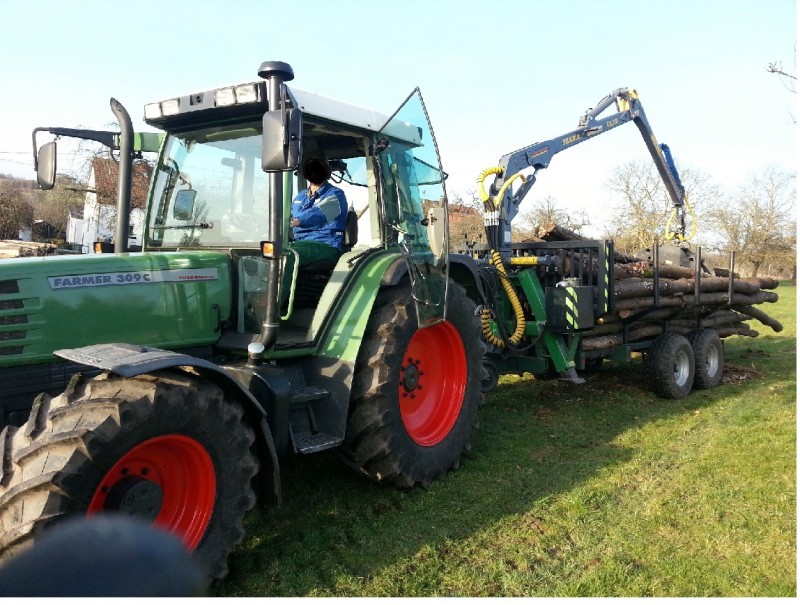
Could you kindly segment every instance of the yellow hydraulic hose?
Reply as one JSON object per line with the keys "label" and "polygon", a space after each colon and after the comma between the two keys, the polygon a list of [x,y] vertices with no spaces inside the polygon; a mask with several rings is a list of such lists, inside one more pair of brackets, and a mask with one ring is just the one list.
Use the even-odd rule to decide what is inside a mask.
{"label": "yellow hydraulic hose", "polygon": [[497,175],[503,173],[503,167],[497,166],[488,168],[481,172],[477,179],[478,191],[482,203],[487,202],[490,198],[489,193],[485,191],[484,181],[488,175]]}
{"label": "yellow hydraulic hose", "polygon": [[523,184],[526,182],[525,176],[520,172],[518,172],[508,179],[495,197],[495,206],[498,207],[503,198],[504,194],[513,182],[517,178],[521,179]]}
{"label": "yellow hydraulic hose", "polygon": [[491,311],[487,306],[482,308],[480,318],[483,338],[492,346],[502,347],[506,346],[503,340],[494,335],[491,326]]}
{"label": "yellow hydraulic hose", "polygon": [[[515,330],[508,340],[512,344],[519,344],[523,338],[526,324],[523,309],[515,290],[506,272],[500,252],[492,250],[489,259],[489,264],[495,267],[503,287],[512,306],[515,318]],[[485,307],[481,311],[481,321],[483,337],[488,343],[498,347],[505,347],[507,343],[493,334],[491,327],[491,310]],[[477,179],[479,198],[489,211],[487,203],[492,199],[484,187],[485,178],[491,175],[503,175],[504,169],[500,166],[494,166],[486,169],[481,172]],[[520,172],[507,179],[503,186],[492,201],[492,205],[497,209],[506,191],[517,178],[525,182],[525,176]]]}
{"label": "yellow hydraulic hose", "polygon": [[[500,253],[496,251],[492,251],[489,260],[490,264],[494,266],[498,273],[500,280],[512,306],[514,312],[516,325],[513,333],[509,338],[509,342],[515,345],[520,343],[524,334],[526,323],[522,306],[510,280],[507,275]],[[486,341],[495,346],[501,347],[505,346],[503,340],[495,336],[490,327],[491,313],[488,308],[484,308],[481,313],[482,332]]]}
{"label": "yellow hydraulic hose", "polygon": [[[481,201],[484,203],[490,200],[490,196],[485,189],[484,182],[487,176],[492,175],[498,175],[503,173],[503,168],[498,166],[488,168],[481,172],[477,180],[478,187],[478,191]],[[517,178],[521,179],[525,184],[525,177],[520,171],[508,179],[495,197],[493,202],[495,207],[498,207],[506,191]]]}

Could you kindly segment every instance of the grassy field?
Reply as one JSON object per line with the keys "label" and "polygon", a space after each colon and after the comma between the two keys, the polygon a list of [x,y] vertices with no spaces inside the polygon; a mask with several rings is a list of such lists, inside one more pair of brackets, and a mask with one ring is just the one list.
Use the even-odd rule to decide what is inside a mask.
{"label": "grassy field", "polygon": [[617,366],[608,363],[583,386],[506,376],[482,408],[471,451],[460,469],[428,488],[405,491],[370,484],[343,469],[332,454],[291,458],[283,466],[285,505],[279,510],[255,510],[247,519],[248,539],[230,558],[230,576],[212,588],[216,596],[796,596],[796,296],[794,287],[780,286],[780,301],[766,310],[785,324],[779,335],[759,325],[759,339],[727,338],[725,384],[711,391],[697,391],[681,401],[659,400],[648,391],[639,361]]}

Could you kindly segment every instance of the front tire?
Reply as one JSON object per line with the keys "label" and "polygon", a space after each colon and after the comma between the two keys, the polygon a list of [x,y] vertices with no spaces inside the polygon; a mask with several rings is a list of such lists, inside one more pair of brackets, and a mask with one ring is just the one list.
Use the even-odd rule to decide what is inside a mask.
{"label": "front tire", "polygon": [[113,513],[140,516],[180,537],[202,565],[209,578],[223,577],[227,572],[227,554],[243,537],[243,516],[256,503],[251,481],[259,466],[251,450],[255,438],[252,429],[242,421],[242,406],[228,399],[220,387],[198,376],[176,371],[163,371],[127,379],[108,372],[88,381],[76,377],[65,392],[53,400],[43,395],[35,402],[29,421],[19,429],[7,426],[0,435],[4,461],[0,483],[0,554],[3,559],[31,546],[47,526],[74,516]]}
{"label": "front tire", "polygon": [[340,452],[345,464],[373,480],[405,487],[426,486],[460,464],[462,453],[469,449],[472,428],[477,422],[477,410],[483,399],[481,388],[483,347],[480,341],[480,329],[473,307],[462,286],[449,282],[447,320],[430,327],[418,328],[413,300],[408,285],[382,290],[374,304],[357,359],[346,433]]}

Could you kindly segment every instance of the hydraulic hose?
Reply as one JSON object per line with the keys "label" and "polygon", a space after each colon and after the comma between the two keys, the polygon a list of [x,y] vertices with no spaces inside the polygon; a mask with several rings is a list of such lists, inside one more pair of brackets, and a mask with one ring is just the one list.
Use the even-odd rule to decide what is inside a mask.
{"label": "hydraulic hose", "polygon": [[499,166],[489,167],[481,172],[477,179],[478,191],[481,201],[481,202],[485,203],[489,201],[490,197],[484,186],[484,182],[487,176],[492,175],[499,175],[503,173],[503,168]]}
{"label": "hydraulic hose", "polygon": [[517,178],[521,179],[523,184],[524,184],[526,180],[524,175],[520,171],[508,179],[495,197],[495,207],[499,207],[501,201],[506,191],[510,186]]}
{"label": "hydraulic hose", "polygon": [[[486,177],[490,175],[502,175],[504,171],[501,166],[497,166],[488,168],[481,172],[477,179],[479,197],[484,204],[490,200],[490,196],[486,190],[484,184]],[[520,171],[508,179],[495,197],[493,204],[495,208],[499,206],[502,199],[506,191],[514,181],[519,177],[525,183],[525,177]]]}
{"label": "hydraulic hose", "polygon": [[674,239],[678,239],[680,241],[688,241],[692,239],[696,233],[697,229],[697,223],[695,214],[689,201],[688,194],[684,198],[685,204],[689,211],[692,223],[692,228],[689,236],[685,236],[683,232],[680,233],[669,230],[677,212],[677,208],[673,208],[671,213],[666,222],[664,240],[667,242]]}
{"label": "hydraulic hose", "polygon": [[[483,337],[488,343],[498,347],[505,347],[509,344],[518,345],[522,340],[526,325],[524,311],[514,288],[506,272],[501,255],[498,251],[492,250],[489,259],[489,264],[495,268],[512,307],[515,319],[515,329],[507,341],[496,336],[491,329],[491,310],[487,307],[482,309],[480,315]],[[487,212],[494,212],[499,207],[505,193],[514,181],[519,178],[524,184],[525,176],[519,172],[508,178],[492,201],[483,183],[489,175],[503,175],[504,169],[500,166],[488,167],[480,173],[477,179],[479,197]],[[490,246],[495,244],[490,241]],[[487,225],[487,236],[489,235]]]}
{"label": "hydraulic hose", "polygon": [[[516,345],[520,343],[524,334],[526,323],[522,306],[504,267],[501,254],[496,251],[492,251],[490,256],[489,263],[494,266],[499,276],[502,285],[508,297],[513,309],[516,323],[514,331],[508,339],[512,345]],[[506,342],[494,335],[490,327],[491,312],[488,308],[484,308],[481,312],[482,333],[487,342],[495,346],[502,347],[506,347]]]}

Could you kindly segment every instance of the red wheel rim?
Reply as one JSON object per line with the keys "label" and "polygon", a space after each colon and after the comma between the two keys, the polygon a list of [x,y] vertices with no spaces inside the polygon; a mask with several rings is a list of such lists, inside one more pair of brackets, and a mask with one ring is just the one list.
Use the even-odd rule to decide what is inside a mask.
{"label": "red wheel rim", "polygon": [[432,446],[441,442],[449,434],[460,414],[466,386],[467,366],[464,346],[458,331],[451,323],[445,321],[432,326],[417,330],[408,345],[400,372],[398,394],[402,419],[408,434],[416,443],[425,446]]}
{"label": "red wheel rim", "polygon": [[141,443],[122,456],[105,476],[96,490],[87,511],[88,515],[104,512],[119,512],[124,514],[141,515],[152,519],[153,523],[181,537],[184,544],[189,550],[195,550],[206,530],[213,511],[216,493],[216,478],[212,461],[204,447],[197,441],[186,436],[174,434],[156,437]]}

